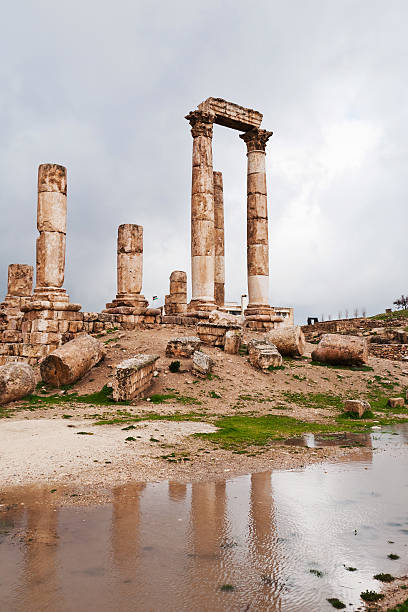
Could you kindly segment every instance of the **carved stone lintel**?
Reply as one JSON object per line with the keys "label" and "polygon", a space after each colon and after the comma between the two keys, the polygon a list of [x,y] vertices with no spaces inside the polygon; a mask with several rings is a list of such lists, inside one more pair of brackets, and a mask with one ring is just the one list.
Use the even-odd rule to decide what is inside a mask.
{"label": "carved stone lintel", "polygon": [[240,138],[243,139],[247,146],[247,150],[248,152],[257,150],[261,151],[265,151],[267,142],[271,136],[272,136],[273,132],[257,128],[254,128],[240,135]]}
{"label": "carved stone lintel", "polygon": [[190,122],[191,128],[191,132],[194,139],[198,136],[204,136],[212,138],[213,134],[213,125],[215,114],[212,112],[200,111],[196,110],[190,112],[185,118]]}

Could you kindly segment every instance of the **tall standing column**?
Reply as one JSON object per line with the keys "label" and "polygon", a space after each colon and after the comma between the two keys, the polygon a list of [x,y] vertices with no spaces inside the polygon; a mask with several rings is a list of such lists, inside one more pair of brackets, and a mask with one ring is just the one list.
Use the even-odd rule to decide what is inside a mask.
{"label": "tall standing column", "polygon": [[38,189],[37,228],[40,233],[36,245],[36,287],[34,291],[35,298],[53,301],[68,301],[69,299],[62,287],[64,280],[65,265],[67,194],[67,185],[66,168],[56,164],[41,164],[38,171]]}
{"label": "tall standing column", "polygon": [[212,145],[213,124],[214,116],[213,112],[192,111],[186,117],[192,127],[191,131],[193,138],[192,173],[191,212],[191,248],[192,270],[192,298],[189,309],[193,311],[202,310],[211,310],[215,307],[214,300],[214,200]]}
{"label": "tall standing column", "polygon": [[246,313],[254,312],[262,314],[271,309],[268,305],[269,295],[269,256],[268,233],[267,193],[266,186],[265,155],[266,144],[273,132],[255,128],[239,136],[246,142],[248,159],[247,174],[247,258],[249,303]]}
{"label": "tall standing column", "polygon": [[224,250],[224,212],[223,189],[223,177],[221,172],[213,172],[214,196],[215,239],[215,274],[214,283],[215,303],[219,306],[224,306],[225,296],[225,273]]}
{"label": "tall standing column", "polygon": [[135,224],[123,224],[118,227],[117,250],[117,293],[116,298],[113,302],[106,305],[107,309],[115,309],[119,307],[129,307],[136,309],[134,314],[144,311],[147,306],[147,302],[141,293],[143,274],[143,227]]}

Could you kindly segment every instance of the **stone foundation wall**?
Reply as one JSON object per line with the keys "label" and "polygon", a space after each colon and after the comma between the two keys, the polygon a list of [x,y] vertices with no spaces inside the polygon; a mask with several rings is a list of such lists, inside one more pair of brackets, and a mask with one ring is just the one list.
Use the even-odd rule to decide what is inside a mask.
{"label": "stone foundation wall", "polygon": [[408,361],[408,344],[383,344],[369,343],[369,354],[372,356],[387,359],[398,361]]}
{"label": "stone foundation wall", "polygon": [[379,320],[364,318],[355,318],[351,319],[347,319],[319,322],[312,325],[305,325],[301,327],[307,339],[320,334],[329,333],[348,333],[352,334],[361,331],[369,331],[376,328],[406,326],[408,321],[395,319],[389,320]]}
{"label": "stone foundation wall", "polygon": [[[113,314],[44,309],[40,310],[19,311],[10,313],[3,309],[0,313],[0,365],[13,361],[20,361],[35,365],[61,345],[71,340],[80,333],[98,334],[110,329],[116,328],[126,330],[131,330],[141,326],[159,325],[162,319],[157,309],[148,309],[144,315]],[[26,301],[20,306],[25,309],[29,308]],[[25,300],[27,298],[15,298]]]}

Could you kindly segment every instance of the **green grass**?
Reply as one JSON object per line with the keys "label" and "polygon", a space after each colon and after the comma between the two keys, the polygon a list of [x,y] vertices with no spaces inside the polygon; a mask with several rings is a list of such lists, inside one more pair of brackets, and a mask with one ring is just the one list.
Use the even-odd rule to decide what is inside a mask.
{"label": "green grass", "polygon": [[383,313],[370,317],[371,319],[376,320],[383,320],[388,321],[386,320],[400,319],[404,319],[408,318],[408,309],[398,310],[388,313]]}
{"label": "green grass", "polygon": [[220,399],[222,396],[216,392],[215,391],[211,391],[210,390],[209,395],[211,398]]}
{"label": "green grass", "polygon": [[286,400],[298,405],[314,408],[319,408],[332,407],[342,409],[344,401],[341,397],[326,393],[305,393],[286,391],[283,394]]}
{"label": "green grass", "polygon": [[309,572],[314,575],[318,577],[323,577],[324,573],[322,571],[314,569],[310,569]]}
{"label": "green grass", "polygon": [[400,558],[399,555],[392,553],[391,552],[388,556],[389,559],[392,560],[396,560]]}
{"label": "green grass", "polygon": [[366,372],[373,371],[372,367],[367,365],[355,366],[337,365],[333,365],[320,362],[311,360],[311,365],[315,366],[319,366],[327,368],[346,370],[357,371],[362,371]]}
{"label": "green grass", "polygon": [[127,403],[125,402],[115,402],[112,398],[112,390],[106,384],[100,391],[85,395],[78,395],[77,393],[73,393],[64,395],[55,394],[47,396],[30,395],[22,400],[28,403],[22,407],[28,408],[38,408],[68,403],[83,403],[97,405],[122,405]]}
{"label": "green grass", "polygon": [[271,365],[269,366],[268,366],[267,370],[271,372],[273,371],[284,370],[285,368],[286,367],[282,365],[278,366],[275,366]]}
{"label": "green grass", "polygon": [[346,608],[346,605],[337,598],[328,598],[327,601],[336,609],[342,609]]}
{"label": "green grass", "polygon": [[384,598],[384,594],[378,593],[374,591],[372,591],[366,590],[360,594],[361,599],[362,599],[367,602],[375,602],[380,600]]}
{"label": "green grass", "polygon": [[117,417],[97,420],[93,425],[112,425],[130,423],[152,420],[175,421],[201,421],[206,420],[209,416],[194,412],[188,413],[177,413],[165,415],[154,413],[148,413],[141,415],[126,415],[122,417]]}
{"label": "green grass", "polygon": [[375,575],[374,574],[373,578],[380,581],[385,583],[389,583],[395,580],[395,577],[388,573],[380,573]]}
{"label": "green grass", "polygon": [[185,405],[192,404],[200,405],[202,402],[195,398],[187,396],[181,396],[176,393],[170,393],[166,394],[154,394],[150,396],[151,403],[156,404],[161,404],[166,403],[167,400],[174,400],[178,403]]}
{"label": "green grass", "polygon": [[195,434],[195,436],[204,438],[220,445],[224,448],[234,450],[243,446],[262,446],[274,439],[284,439],[306,433],[335,432],[349,430],[355,430],[355,423],[342,424],[340,428],[338,424],[323,424],[300,421],[292,417],[277,415],[269,415],[254,417],[240,415],[217,418],[214,424],[220,429],[216,432],[205,434]]}

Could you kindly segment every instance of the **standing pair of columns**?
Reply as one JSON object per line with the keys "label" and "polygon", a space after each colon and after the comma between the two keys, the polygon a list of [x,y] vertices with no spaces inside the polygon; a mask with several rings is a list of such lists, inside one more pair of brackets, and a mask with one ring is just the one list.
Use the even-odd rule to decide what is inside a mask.
{"label": "standing pair of columns", "polygon": [[[220,306],[220,299],[224,297],[223,226],[220,222],[222,211],[222,173],[213,173],[212,144],[214,113],[196,110],[191,112],[186,117],[190,123],[193,140],[191,214],[192,299],[190,306],[191,310],[212,310],[215,306],[215,302]],[[248,167],[247,180],[247,255],[249,311],[262,311],[269,310],[269,259],[267,202],[265,163],[265,152],[266,144],[272,133],[258,128],[254,128],[240,135],[247,146]],[[219,210],[215,210],[215,202]]]}

